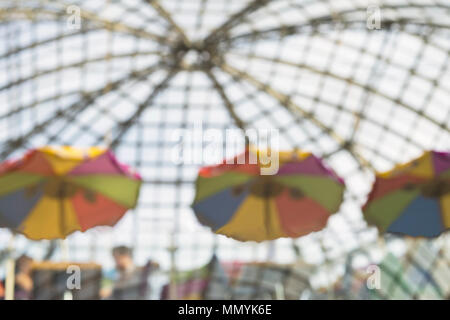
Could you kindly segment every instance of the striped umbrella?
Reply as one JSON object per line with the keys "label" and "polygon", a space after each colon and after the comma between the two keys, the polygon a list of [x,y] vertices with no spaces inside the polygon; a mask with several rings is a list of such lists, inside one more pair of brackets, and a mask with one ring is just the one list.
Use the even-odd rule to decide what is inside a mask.
{"label": "striped umbrella", "polygon": [[245,152],[216,166],[205,167],[200,170],[196,184],[196,194],[192,209],[201,223],[210,227],[215,233],[222,234],[241,241],[258,241],[271,240],[283,237],[299,237],[324,228],[330,215],[338,210],[343,198],[344,182],[318,158],[311,154],[298,151],[272,153],[276,156],[278,163],[278,172],[273,175],[261,175],[261,170],[274,164],[261,161],[266,153],[248,147]]}
{"label": "striped umbrella", "polygon": [[416,237],[436,237],[450,228],[450,153],[430,151],[423,154],[420,158],[399,166],[388,172],[377,174],[376,180],[367,202],[363,208],[365,218],[369,223],[374,225],[382,232],[396,233]]}
{"label": "striped umbrella", "polygon": [[66,147],[44,147],[30,151],[21,159],[0,164],[0,227],[5,227],[22,234],[33,240],[63,238],[76,231],[85,231],[96,226],[106,225],[113,226],[120,220],[127,210],[136,206],[142,179],[128,167],[118,162],[110,150],[94,147],[86,149]]}

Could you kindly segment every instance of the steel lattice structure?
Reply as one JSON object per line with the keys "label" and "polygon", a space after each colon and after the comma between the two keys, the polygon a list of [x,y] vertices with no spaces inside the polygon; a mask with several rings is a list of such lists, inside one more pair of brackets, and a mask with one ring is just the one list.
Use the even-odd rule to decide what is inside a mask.
{"label": "steel lattice structure", "polygon": [[[139,0],[59,1],[22,0],[0,2],[0,160],[20,155],[27,149],[44,144],[97,145],[108,139],[120,158],[134,166],[143,174],[145,181],[139,207],[112,230],[92,231],[85,235],[75,234],[69,242],[73,259],[108,261],[110,246],[126,242],[134,247],[141,263],[151,255],[169,269],[169,245],[178,246],[176,258],[178,268],[196,267],[208,260],[214,249],[222,259],[265,260],[268,246],[237,242],[214,235],[199,225],[190,209],[198,164],[174,164],[170,154],[174,144],[170,136],[175,130],[189,128],[197,121],[201,121],[205,129],[247,128],[270,128],[280,131],[282,148],[300,148],[319,154],[346,180],[348,191],[341,211],[331,218],[326,230],[294,241],[283,239],[275,241],[276,261],[291,261],[299,249],[307,261],[318,264],[345,258],[346,253],[357,248],[376,247],[377,232],[365,224],[359,209],[371,187],[374,170],[389,170],[394,164],[412,159],[426,149],[450,150],[450,3],[446,0],[388,0],[380,2],[360,0]],[[381,29],[368,27],[372,9],[380,9]],[[21,239],[23,247],[43,255],[48,243],[33,244]],[[2,231],[0,237],[6,241],[8,232]],[[79,12],[79,23],[73,18]]]}

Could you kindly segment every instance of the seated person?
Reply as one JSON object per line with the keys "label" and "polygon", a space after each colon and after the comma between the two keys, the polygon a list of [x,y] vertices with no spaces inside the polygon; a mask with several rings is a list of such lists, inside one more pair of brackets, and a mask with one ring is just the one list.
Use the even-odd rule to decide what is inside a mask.
{"label": "seated person", "polygon": [[101,297],[105,299],[116,300],[139,300],[148,299],[150,294],[149,285],[149,274],[158,266],[154,263],[150,262],[144,267],[138,267],[134,265],[132,254],[132,249],[125,246],[114,247],[112,253],[116,267],[116,274],[113,280],[112,287],[102,289],[101,293]]}

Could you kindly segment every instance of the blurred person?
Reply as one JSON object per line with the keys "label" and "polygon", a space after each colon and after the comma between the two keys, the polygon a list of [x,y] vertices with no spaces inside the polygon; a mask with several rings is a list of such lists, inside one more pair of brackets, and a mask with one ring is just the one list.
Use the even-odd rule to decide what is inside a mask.
{"label": "blurred person", "polygon": [[135,266],[133,259],[133,253],[131,248],[124,246],[120,246],[113,248],[112,253],[115,264],[115,275],[111,277],[109,284],[101,290],[100,295],[102,299],[119,300],[139,300],[148,299],[150,292],[149,277],[152,271],[158,268],[157,264],[151,261],[143,267]]}
{"label": "blurred person", "polygon": [[5,292],[2,282],[0,282],[0,300],[3,299],[4,299]]}
{"label": "blurred person", "polygon": [[[22,255],[16,260],[15,265],[14,295],[14,300],[29,300],[31,299],[34,286],[32,276],[32,266],[34,262],[32,258],[26,255]],[[0,282],[0,299],[5,299],[5,281]]]}
{"label": "blurred person", "polygon": [[125,275],[130,273],[135,270],[135,268],[132,255],[132,249],[128,247],[124,246],[120,246],[113,248],[112,253],[115,262],[116,268],[121,274]]}
{"label": "blurred person", "polygon": [[27,300],[31,299],[34,285],[33,283],[32,272],[33,259],[27,255],[23,255],[18,258],[16,262],[15,275],[15,293],[14,295],[16,300]]}

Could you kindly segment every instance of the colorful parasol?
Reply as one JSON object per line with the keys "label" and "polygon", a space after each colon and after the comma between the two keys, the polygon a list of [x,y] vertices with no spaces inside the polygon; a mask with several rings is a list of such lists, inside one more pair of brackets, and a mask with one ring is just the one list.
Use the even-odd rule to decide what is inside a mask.
{"label": "colorful parasol", "polygon": [[226,160],[220,165],[201,168],[196,184],[196,194],[193,207],[197,217],[201,223],[210,227],[215,233],[222,234],[241,241],[258,241],[271,240],[283,237],[299,237],[324,228],[330,215],[338,210],[343,199],[344,183],[334,172],[326,167],[321,160],[311,154],[297,151],[293,152],[277,152],[278,158],[278,172],[274,175],[261,175],[261,170],[274,164],[263,165],[266,161],[261,151],[248,148],[245,152],[232,159]]}
{"label": "colorful parasol", "polygon": [[364,216],[369,223],[374,225],[382,232],[397,233],[417,237],[436,237],[450,228],[450,153],[430,151],[413,161],[399,166],[388,172],[377,174],[376,180],[367,202],[363,208]]}
{"label": "colorful parasol", "polygon": [[112,226],[118,222],[128,209],[135,207],[141,184],[141,178],[128,167],[118,162],[111,151],[103,148],[94,147],[86,149],[81,149],[70,147],[43,147],[29,152],[21,159],[4,163],[0,167],[0,227],[4,227],[23,234],[32,240],[64,238],[75,231],[85,231],[95,226],[106,225]]}

